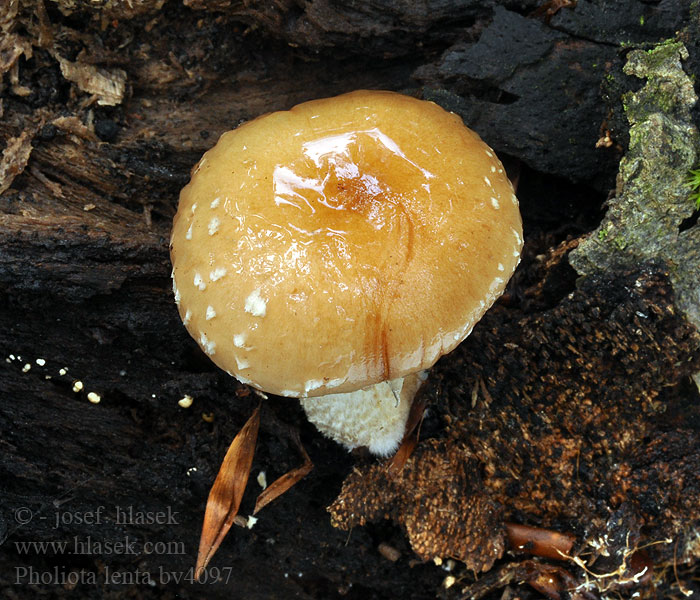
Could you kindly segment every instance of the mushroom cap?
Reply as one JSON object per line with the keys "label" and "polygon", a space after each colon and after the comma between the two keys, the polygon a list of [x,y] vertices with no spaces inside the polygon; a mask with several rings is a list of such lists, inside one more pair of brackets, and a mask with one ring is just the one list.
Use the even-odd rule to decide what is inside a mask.
{"label": "mushroom cap", "polygon": [[181,317],[191,335],[216,364],[245,383],[282,396],[312,396],[349,392],[425,369],[461,342],[504,289],[518,263],[522,244],[522,223],[514,190],[494,152],[455,115],[430,102],[391,92],[361,91],[304,103],[286,111],[267,114],[224,134],[194,167],[190,183],[182,190],[172,233],[173,286]]}

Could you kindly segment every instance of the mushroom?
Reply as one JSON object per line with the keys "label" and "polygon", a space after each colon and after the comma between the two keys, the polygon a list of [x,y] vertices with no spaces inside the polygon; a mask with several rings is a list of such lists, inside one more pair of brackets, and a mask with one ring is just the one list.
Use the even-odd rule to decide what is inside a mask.
{"label": "mushroom", "polygon": [[401,441],[411,402],[428,368],[467,337],[478,320],[503,291],[519,260],[523,241],[521,219],[512,186],[494,152],[455,115],[430,102],[387,91],[359,91],[304,103],[289,110],[264,115],[224,134],[193,169],[190,183],[182,190],[172,233],[173,288],[182,320],[193,338],[216,364],[242,382],[271,394],[299,398],[309,418],[320,430],[350,449],[364,445],[377,455],[390,455]]}

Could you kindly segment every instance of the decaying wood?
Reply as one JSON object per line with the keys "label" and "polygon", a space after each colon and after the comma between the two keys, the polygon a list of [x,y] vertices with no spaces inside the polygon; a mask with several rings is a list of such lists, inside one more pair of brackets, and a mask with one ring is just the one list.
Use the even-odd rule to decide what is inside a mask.
{"label": "decaying wood", "polygon": [[313,463],[299,441],[298,447],[302,455],[304,460],[303,464],[282,475],[263,490],[257,498],[253,512],[253,516],[256,514],[271,502],[281,496],[310,473],[313,468]]}
{"label": "decaying wood", "polygon": [[[578,280],[566,257],[600,222],[629,138],[622,94],[641,85],[622,70],[631,46],[645,49],[678,33],[690,53],[682,69],[698,76],[698,9],[690,1],[609,3],[602,0],[396,3],[276,2],[34,2],[0,7],[0,150],[0,571],[0,590],[10,597],[155,597],[267,598],[271,597],[462,598],[640,596],[679,597],[698,588],[700,480],[700,400],[689,376],[700,368],[697,333],[677,311],[668,264],[650,261]],[[299,467],[298,449],[289,429],[298,431],[315,470],[224,540],[198,584],[194,571],[205,500],[227,449],[260,400],[248,389],[214,367],[185,333],[172,300],[168,247],[170,223],[190,169],[222,132],[265,112],[358,88],[388,88],[432,99],[459,113],[517,171],[526,242],[522,263],[505,295],[462,346],[435,366],[421,395],[427,403],[417,446],[394,472],[359,453],[352,456],[317,433],[292,399],[271,398],[261,406],[258,446],[239,514],[253,513],[258,477],[272,481]],[[563,533],[577,540],[562,562],[506,553],[509,522]],[[74,544],[45,550],[21,544],[38,541]],[[697,226],[697,215],[682,222],[686,232]]]}

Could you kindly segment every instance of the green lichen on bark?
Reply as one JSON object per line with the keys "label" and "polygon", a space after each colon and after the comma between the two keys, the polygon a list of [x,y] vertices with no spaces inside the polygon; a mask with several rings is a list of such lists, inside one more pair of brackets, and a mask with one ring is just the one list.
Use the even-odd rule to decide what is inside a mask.
{"label": "green lichen on bark", "polygon": [[681,61],[688,57],[687,50],[681,42],[667,41],[650,50],[635,50],[630,52],[624,72],[646,80],[646,84],[637,92],[630,91],[623,96],[623,104],[630,126],[630,142],[628,151],[620,163],[616,193],[600,226],[570,254],[570,261],[579,274],[586,276],[621,267],[629,267],[651,261],[660,263],[668,269],[677,300],[676,304],[696,327],[700,330],[700,226],[681,227],[682,223],[693,214],[695,207],[687,184],[689,171],[697,166],[699,136],[690,112],[697,99],[691,80],[683,70]]}

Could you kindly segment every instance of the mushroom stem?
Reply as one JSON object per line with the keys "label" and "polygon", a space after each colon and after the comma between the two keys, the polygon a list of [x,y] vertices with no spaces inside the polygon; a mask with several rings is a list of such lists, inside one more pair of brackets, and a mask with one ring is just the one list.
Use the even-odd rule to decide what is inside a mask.
{"label": "mushroom stem", "polygon": [[388,456],[395,452],[403,437],[413,398],[428,374],[425,370],[405,377],[383,382],[349,393],[333,394],[317,397],[299,399],[308,419],[325,435],[343,445],[349,450],[365,445],[375,455]]}

